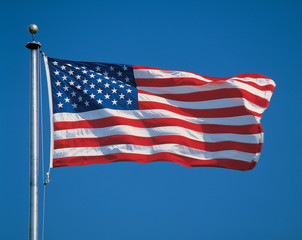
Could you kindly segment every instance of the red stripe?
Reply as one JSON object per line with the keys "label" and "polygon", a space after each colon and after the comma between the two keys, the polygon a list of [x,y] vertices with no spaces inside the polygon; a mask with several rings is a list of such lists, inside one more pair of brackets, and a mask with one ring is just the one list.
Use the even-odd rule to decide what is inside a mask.
{"label": "red stripe", "polygon": [[119,144],[132,144],[142,146],[150,146],[164,144],[176,144],[200,150],[205,151],[213,152],[227,150],[235,150],[243,152],[253,153],[257,153],[259,149],[259,144],[255,144],[243,143],[231,141],[226,141],[214,143],[208,142],[203,142],[176,135],[157,136],[152,138],[146,137],[141,137],[129,135],[114,135],[116,136],[111,136],[99,138],[88,138],[62,139],[54,141],[54,149],[70,148],[83,147],[98,147]]}
{"label": "red stripe", "polygon": [[198,118],[214,118],[231,117],[247,115],[251,115],[251,114],[255,116],[261,117],[261,114],[252,111],[247,109],[243,106],[231,107],[227,108],[211,109],[191,109],[181,108],[161,103],[148,101],[140,101],[139,104],[139,109],[142,110],[161,109],[166,110],[185,116],[193,117]]}
{"label": "red stripe", "polygon": [[244,171],[253,169],[257,163],[253,161],[249,162],[239,161],[241,160],[225,159],[199,160],[187,157],[181,156],[171,153],[159,153],[151,155],[132,154],[120,153],[111,154],[104,156],[72,157],[58,158],[53,160],[53,167],[74,166],[78,166],[91,164],[95,164],[115,162],[130,162],[147,163],[160,161],[163,162],[172,162],[180,164],[189,167],[218,167]]}
{"label": "red stripe", "polygon": [[[147,79],[136,78],[135,81],[137,86],[140,87],[162,87],[183,86],[197,86],[205,84],[219,84],[219,82],[208,82],[194,78],[145,78]],[[275,86],[271,84],[268,84],[263,86],[259,85],[255,82],[236,79],[236,80],[233,81],[237,81],[251,86],[262,91],[269,91],[273,92]],[[220,80],[223,81],[222,84],[226,80]],[[230,79],[225,79],[228,80]]]}
{"label": "red stripe", "polygon": [[237,126],[224,125],[212,124],[201,124],[189,122],[185,121],[181,119],[171,118],[139,119],[129,119],[121,117],[109,117],[105,118],[92,120],[87,120],[64,122],[54,122],[54,131],[62,130],[82,128],[101,128],[120,125],[126,125],[141,128],[148,128],[170,126],[176,126],[181,127],[192,130],[205,133],[224,133],[247,134],[259,134],[259,129],[258,124],[247,125]]}
{"label": "red stripe", "polygon": [[136,85],[139,87],[166,87],[177,86],[190,85],[197,86],[202,85],[207,83],[209,82],[204,81],[194,78],[159,78],[155,80],[154,78],[147,79],[135,78]]}
{"label": "red stripe", "polygon": [[158,70],[167,71],[169,70],[164,70],[159,68],[151,67],[146,67],[134,65],[132,65],[132,68],[135,69],[147,69],[145,70],[149,69]]}
{"label": "red stripe", "polygon": [[269,102],[266,98],[262,98],[247,91],[242,89],[235,88],[235,89],[230,88],[226,88],[224,89],[213,90],[207,91],[201,91],[189,93],[164,94],[155,94],[139,89],[138,88],[138,93],[146,94],[160,97],[172,100],[187,102],[204,101],[219,99],[230,98],[243,98],[263,108],[265,108],[268,106]]}
{"label": "red stripe", "polygon": [[199,75],[209,80],[216,81],[227,80],[233,78],[255,78],[255,79],[259,78],[270,79],[270,78],[264,75],[255,73],[246,73],[242,74],[238,74],[230,77],[213,77],[201,75]]}

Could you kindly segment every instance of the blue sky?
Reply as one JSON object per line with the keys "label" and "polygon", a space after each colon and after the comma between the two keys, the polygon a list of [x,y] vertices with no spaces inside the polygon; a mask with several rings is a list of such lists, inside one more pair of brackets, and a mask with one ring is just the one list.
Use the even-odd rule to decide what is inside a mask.
{"label": "blue sky", "polygon": [[[47,186],[46,197],[45,240],[52,239],[98,239],[113,240],[126,239],[163,240],[204,239],[211,240],[230,239],[235,240],[302,239],[302,199],[301,176],[302,165],[300,152],[301,138],[301,113],[302,19],[301,15],[302,1],[148,1],[1,1],[0,6],[1,46],[0,57],[1,89],[0,102],[2,110],[0,121],[1,134],[0,201],[0,239],[26,239],[28,234],[29,176],[29,60],[30,52],[24,45],[32,39],[26,28],[33,22],[40,28],[35,40],[42,42],[42,50],[49,56],[63,59],[131,64],[156,67],[173,70],[185,70],[215,77],[222,77],[251,72],[263,74],[273,79],[277,85],[270,104],[262,119],[265,136],[263,150],[258,165],[252,171],[246,172],[215,168],[189,168],[171,163],[117,163],[53,169],[51,173],[52,182]],[[42,63],[43,70],[44,152],[45,169],[48,165],[49,135],[48,104],[44,68]],[[42,204],[43,188],[41,179],[40,186],[40,213]]]}

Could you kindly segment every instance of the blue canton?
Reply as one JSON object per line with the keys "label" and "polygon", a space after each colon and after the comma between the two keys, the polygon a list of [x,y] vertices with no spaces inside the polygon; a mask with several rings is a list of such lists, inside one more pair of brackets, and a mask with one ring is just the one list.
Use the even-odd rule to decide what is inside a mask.
{"label": "blue canton", "polygon": [[82,112],[105,108],[125,110],[129,110],[138,109],[138,95],[132,67],[130,65],[118,64],[111,64],[62,60],[48,57],[49,72],[50,72],[53,103],[53,113],[68,112]]}

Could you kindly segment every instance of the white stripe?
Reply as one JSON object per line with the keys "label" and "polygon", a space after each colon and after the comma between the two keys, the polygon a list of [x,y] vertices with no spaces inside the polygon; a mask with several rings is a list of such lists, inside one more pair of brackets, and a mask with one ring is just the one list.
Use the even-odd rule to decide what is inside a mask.
{"label": "white stripe", "polygon": [[256,88],[252,86],[247,83],[245,83],[230,79],[226,81],[231,84],[231,86],[237,87],[237,88],[245,90],[253,94],[262,98],[264,98],[268,100],[269,101],[272,95],[272,91],[270,90],[264,91]]}
{"label": "white stripe", "polygon": [[[247,83],[243,83],[238,81],[237,82],[235,78],[233,79],[227,80],[228,83],[237,87],[245,90],[255,95],[270,101],[271,98],[273,93],[271,90],[264,91],[256,88],[248,84],[248,80]],[[266,81],[267,84],[260,85],[259,83],[261,83],[266,82],[261,80],[258,82],[256,81],[257,84],[261,86],[267,86],[268,84],[277,85],[270,79],[266,79]]]}
{"label": "white stripe", "polygon": [[243,106],[242,99],[243,98],[235,98],[215,99],[213,100],[201,101],[185,102],[176,100],[172,100],[165,98],[157,96],[147,94],[139,93],[138,95],[138,99],[140,102],[145,101],[149,101],[161,103],[182,108],[191,109],[201,109],[199,110],[205,109],[203,110],[213,109],[226,108],[230,107]]}
{"label": "white stripe", "polygon": [[[188,72],[178,71],[170,71],[166,70],[166,71],[162,70],[150,69],[134,69],[134,76],[135,78],[146,79],[153,79],[154,81],[159,80],[160,82],[161,78],[194,78],[207,82],[214,82],[211,80],[207,79],[207,78],[197,74]],[[246,77],[242,78],[234,76],[235,77],[230,77],[228,80],[239,80],[247,82],[253,82],[260,86],[262,86],[271,85],[276,86],[275,82],[271,79],[265,78],[258,78]],[[222,80],[222,81],[226,81],[227,80]]]}
{"label": "white stripe", "polygon": [[262,114],[265,110],[267,108],[263,108],[245,99],[242,99],[244,103],[244,105],[247,109],[257,113]]}
{"label": "white stripe", "polygon": [[139,93],[138,98],[140,102],[145,101],[149,101],[162,103],[173,106],[180,107],[180,108],[205,110],[208,109],[216,109],[232,107],[243,106],[250,110],[262,114],[265,109],[243,98],[229,98],[217,99],[205,101],[185,102],[174,100],[172,100],[165,98],[152,95]]}
{"label": "white stripe", "polygon": [[239,80],[244,81],[248,83],[251,82],[255,83],[260,86],[262,86],[271,85],[276,86],[275,82],[271,79],[263,78],[253,78],[249,77],[241,78],[237,77],[233,77],[229,79],[232,80]]}
{"label": "white stripe", "polygon": [[92,120],[99,119],[116,116],[117,117],[122,117],[130,119],[144,119],[167,118],[172,118],[181,119],[190,122],[200,124],[214,124],[235,126],[238,125],[238,126],[254,124],[258,124],[254,116],[250,115],[240,116],[235,117],[217,118],[198,118],[182,116],[182,115],[165,110],[125,110],[103,109],[79,113],[56,113],[52,116],[54,116],[54,122],[66,122],[71,121]]}
{"label": "white stripe", "polygon": [[199,92],[209,91],[223,89],[243,89],[249,92],[262,98],[264,98],[268,100],[270,99],[272,95],[272,91],[263,91],[244,83],[236,81],[230,80],[226,80],[228,81],[214,82],[202,85],[194,86],[195,85],[189,86],[191,85],[181,86],[159,87],[139,87],[137,88],[154,94],[186,94],[190,93]]}
{"label": "white stripe", "polygon": [[142,137],[151,137],[172,135],[176,135],[185,137],[194,140],[204,142],[214,142],[231,141],[245,143],[249,143],[258,144],[262,137],[258,134],[245,134],[223,133],[216,133],[212,134],[208,133],[203,133],[181,127],[175,126],[171,126],[148,128],[139,128],[131,126],[123,125],[116,125],[118,126],[113,126],[101,128],[83,128],[63,130],[59,130],[54,132],[54,140],[62,139],[83,138],[95,138],[111,136],[118,135],[130,135]]}
{"label": "white stripe", "polygon": [[199,75],[193,73],[180,71],[171,71],[167,70],[165,71],[161,70],[147,69],[134,69],[134,77],[136,78],[145,79],[152,78],[156,79],[165,78],[193,78],[201,80],[207,82],[213,82]]}
{"label": "white stripe", "polygon": [[98,147],[71,148],[60,149],[54,150],[54,158],[70,157],[75,156],[103,156],[108,154],[123,153],[133,153],[146,155],[150,155],[163,152],[168,152],[187,157],[194,158],[200,160],[204,160],[224,158],[240,160],[245,161],[250,161],[255,158],[256,154],[251,153],[247,153],[234,150],[227,150],[215,152],[210,152],[194,149],[189,147],[172,144],[166,144],[151,146],[145,146],[126,144],[119,144],[117,145]]}

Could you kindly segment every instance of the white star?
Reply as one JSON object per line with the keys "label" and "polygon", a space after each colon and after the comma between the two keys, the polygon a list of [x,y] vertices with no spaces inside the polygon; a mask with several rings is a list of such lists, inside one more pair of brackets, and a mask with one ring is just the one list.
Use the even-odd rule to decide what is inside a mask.
{"label": "white star", "polygon": [[114,99],[112,102],[113,105],[117,105],[117,101]]}
{"label": "white star", "polygon": [[109,79],[109,77],[107,76],[103,77],[106,79]]}
{"label": "white star", "polygon": [[62,78],[63,80],[67,80],[67,76],[63,75]]}
{"label": "white star", "polygon": [[124,85],[120,84],[119,86],[120,88],[124,88]]}
{"label": "white star", "polygon": [[104,84],[105,88],[109,88],[110,84],[106,83]]}
{"label": "white star", "polygon": [[75,69],[79,70],[80,68],[79,67],[75,67]]}
{"label": "white star", "polygon": [[97,81],[99,83],[103,82],[102,81],[102,79],[98,78]]}
{"label": "white star", "polygon": [[110,82],[114,83],[112,84],[116,84],[116,81],[114,80]]}
{"label": "white star", "polygon": [[94,78],[96,76],[94,74],[90,74],[90,78]]}
{"label": "white star", "polygon": [[107,93],[105,96],[105,99],[109,99],[110,97],[111,96]]}
{"label": "white star", "polygon": [[70,67],[72,67],[72,65],[70,64],[66,64]]}
{"label": "white star", "polygon": [[86,79],[84,79],[83,82],[83,84],[87,84],[88,80]]}
{"label": "white star", "polygon": [[130,80],[128,76],[125,78],[126,82],[130,82],[128,81]]}
{"label": "white star", "polygon": [[72,97],[75,97],[76,96],[76,92],[74,91],[71,93]]}
{"label": "white star", "polygon": [[82,77],[79,75],[77,75],[76,78],[79,79]]}
{"label": "white star", "polygon": [[53,73],[55,73],[55,75],[59,75],[59,71],[57,70]]}
{"label": "white star", "polygon": [[82,71],[84,75],[85,74],[88,72],[85,70]]}
{"label": "white star", "polygon": [[80,90],[81,89],[81,85],[79,85],[77,86],[75,87]]}
{"label": "white star", "polygon": [[100,95],[101,94],[103,90],[99,88],[97,91]]}
{"label": "white star", "polygon": [[94,99],[95,97],[96,96],[92,93],[90,96],[91,99]]}
{"label": "white star", "polygon": [[110,66],[110,70],[113,71],[114,71],[114,67],[112,66]]}
{"label": "white star", "polygon": [[89,102],[87,101],[85,101],[86,108],[87,107],[89,106]]}
{"label": "white star", "polygon": [[102,104],[103,100],[99,99],[96,101],[100,104]]}
{"label": "white star", "polygon": [[113,88],[112,91],[112,93],[117,93],[117,89],[115,88]]}
{"label": "white star", "polygon": [[66,66],[62,65],[61,68],[63,70],[67,69],[66,68]]}
{"label": "white star", "polygon": [[96,73],[96,74],[101,76],[103,74],[100,73]]}
{"label": "white star", "polygon": [[83,92],[84,94],[88,94],[88,90],[86,89],[84,89]]}
{"label": "white star", "polygon": [[75,103],[73,103],[72,106],[74,109],[77,108],[77,104]]}
{"label": "white star", "polygon": [[127,102],[128,105],[131,105],[132,104],[132,100],[128,99]]}
{"label": "white star", "polygon": [[119,71],[117,72],[118,76],[122,76],[122,72]]}
{"label": "white star", "polygon": [[93,83],[89,85],[91,89],[92,88],[95,88],[95,83],[94,85]]}
{"label": "white star", "polygon": [[73,75],[73,72],[75,71],[70,70],[68,71],[69,75]]}
{"label": "white star", "polygon": [[64,91],[68,91],[69,87],[67,86],[65,86],[63,87]]}
{"label": "white star", "polygon": [[58,92],[56,93],[58,97],[62,97],[62,93],[60,92]]}
{"label": "white star", "polygon": [[83,98],[80,96],[78,98],[79,102],[81,102]]}
{"label": "white star", "polygon": [[54,60],[53,65],[58,65],[58,63],[59,62],[55,61]]}
{"label": "white star", "polygon": [[60,86],[61,82],[57,80],[57,82],[55,82],[56,86]]}
{"label": "white star", "polygon": [[124,99],[124,97],[125,95],[121,93],[120,96],[119,94],[120,99]]}
{"label": "white star", "polygon": [[87,67],[83,66],[80,68],[87,69],[85,68]]}
{"label": "white star", "polygon": [[64,102],[68,102],[69,104],[70,100],[67,96],[64,100],[66,101]]}
{"label": "white star", "polygon": [[123,68],[124,71],[127,71],[128,69],[128,67],[124,65]]}
{"label": "white star", "polygon": [[104,75],[107,76],[108,76],[108,74],[105,70]]}
{"label": "white star", "polygon": [[100,71],[101,68],[98,66],[96,67],[96,71]]}
{"label": "white star", "polygon": [[127,89],[127,93],[131,93],[133,91],[131,89]]}
{"label": "white star", "polygon": [[59,108],[62,108],[63,106],[64,105],[60,102],[61,103],[57,104]]}
{"label": "white star", "polygon": [[70,81],[69,83],[72,87],[74,85],[74,81]]}

